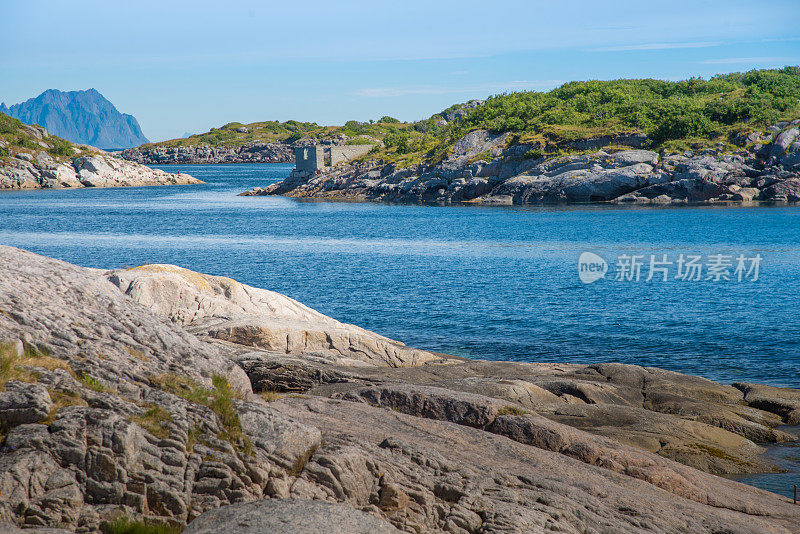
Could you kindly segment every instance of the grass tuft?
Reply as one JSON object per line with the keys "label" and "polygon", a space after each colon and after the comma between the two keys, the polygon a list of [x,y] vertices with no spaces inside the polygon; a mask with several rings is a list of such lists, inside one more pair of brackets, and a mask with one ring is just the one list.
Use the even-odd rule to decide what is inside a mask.
{"label": "grass tuft", "polygon": [[105,392],[107,389],[98,379],[87,374],[84,374],[79,380],[87,387],[97,392]]}
{"label": "grass tuft", "polygon": [[151,378],[151,383],[163,390],[183,398],[190,402],[203,405],[211,409],[217,416],[223,428],[218,437],[231,443],[238,450],[247,454],[252,454],[252,446],[249,440],[242,430],[241,423],[235,408],[234,399],[240,398],[231,387],[226,377],[216,374],[212,376],[212,388],[204,388],[189,378],[171,374],[166,374]]}
{"label": "grass tuft", "polygon": [[152,405],[144,414],[140,415],[132,416],[131,420],[157,438],[162,439],[169,437],[169,430],[167,426],[172,420],[171,414],[165,409],[156,405]]}
{"label": "grass tuft", "polygon": [[100,527],[103,534],[178,534],[182,531],[182,527],[152,521],[132,520],[133,519],[123,517],[104,524]]}
{"label": "grass tuft", "polygon": [[277,392],[269,390],[266,390],[262,392],[261,391],[260,395],[262,399],[263,399],[267,402],[272,402],[279,399],[281,397],[280,396]]}
{"label": "grass tuft", "polygon": [[15,348],[10,344],[0,344],[0,390],[10,380],[17,380],[25,382],[35,382],[39,379],[33,369],[39,367],[52,371],[59,368],[64,369],[73,374],[67,362],[50,356],[46,351],[29,344],[24,344],[24,350],[21,356],[17,354]]}
{"label": "grass tuft", "polygon": [[529,413],[528,411],[518,407],[509,405],[502,408],[498,411],[498,416],[507,415],[511,415],[520,416],[525,415]]}
{"label": "grass tuft", "polygon": [[295,477],[300,475],[318,448],[317,446],[313,446],[307,450],[304,454],[300,456],[295,460],[294,464],[290,470],[289,468],[288,474]]}

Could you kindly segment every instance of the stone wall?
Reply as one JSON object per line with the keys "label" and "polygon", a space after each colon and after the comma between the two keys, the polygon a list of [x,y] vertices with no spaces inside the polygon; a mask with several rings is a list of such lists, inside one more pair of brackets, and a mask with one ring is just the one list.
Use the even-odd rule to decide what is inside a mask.
{"label": "stone wall", "polygon": [[372,149],[374,145],[342,145],[338,146],[333,146],[330,148],[331,156],[331,165],[334,166],[340,163],[345,162],[363,155],[367,153]]}

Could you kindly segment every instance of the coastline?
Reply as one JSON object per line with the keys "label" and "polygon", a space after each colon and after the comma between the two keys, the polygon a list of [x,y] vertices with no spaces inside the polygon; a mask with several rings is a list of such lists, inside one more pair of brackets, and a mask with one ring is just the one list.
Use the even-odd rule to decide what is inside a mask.
{"label": "coastline", "polygon": [[[800,197],[800,132],[797,121],[772,125],[767,136],[754,135],[740,138],[738,151],[708,149],[678,153],[631,148],[628,137],[600,139],[583,153],[556,157],[530,157],[534,147],[524,144],[513,144],[508,134],[497,135],[485,130],[473,130],[455,143],[453,153],[439,163],[400,167],[395,164],[366,159],[309,172],[296,170],[281,182],[241,193],[246,196],[277,195],[299,198],[341,199],[346,198],[407,203],[436,204],[471,203],[485,205],[521,205],[608,202],[618,204],[653,205],[720,203],[761,201],[798,202]],[[647,145],[647,139],[636,138],[636,146]]]}
{"label": "coastline", "polygon": [[[800,517],[800,511],[781,497],[706,474],[770,470],[756,441],[791,441],[778,426],[800,418],[800,391],[745,384],[729,386],[678,373],[624,364],[539,364],[457,359],[418,350],[354,326],[340,323],[282,295],[172,266],[160,265],[113,271],[85,269],[9,247],[1,247],[0,325],[5,349],[25,356],[0,395],[14,418],[0,450],[0,486],[9,498],[0,509],[0,519],[30,526],[66,524],[92,531],[111,508],[138,517],[185,523],[227,504],[269,497],[336,501],[398,527],[414,525],[425,530],[444,530],[449,517],[475,518],[489,506],[494,519],[476,519],[489,532],[508,520],[535,529],[540,512],[567,529],[589,524],[597,512],[618,531],[637,530],[615,504],[624,502],[647,515],[649,524],[692,532],[717,524],[754,532],[788,532]],[[123,449],[72,450],[67,438],[77,431],[123,440]],[[34,460],[38,476],[65,478],[62,486],[19,486]],[[212,399],[231,398],[234,412],[216,413]],[[211,388],[210,398],[193,396],[191,383]],[[83,470],[83,465],[104,465],[97,472]],[[545,488],[531,481],[544,477],[549,481]],[[228,386],[219,385],[216,375],[226,376]],[[510,501],[501,496],[510,490],[517,493]],[[603,493],[575,489],[588,485]],[[176,368],[186,379],[173,378]]]}

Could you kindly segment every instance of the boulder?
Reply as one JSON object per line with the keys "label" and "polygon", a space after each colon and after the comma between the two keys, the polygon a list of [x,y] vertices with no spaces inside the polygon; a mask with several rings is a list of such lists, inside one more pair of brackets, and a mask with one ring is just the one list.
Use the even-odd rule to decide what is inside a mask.
{"label": "boulder", "polygon": [[27,384],[14,380],[5,383],[0,393],[0,427],[7,427],[36,422],[47,417],[53,404],[46,388],[38,384]]}
{"label": "boulder", "polygon": [[800,178],[793,178],[780,181],[763,189],[759,197],[760,200],[790,202],[796,202],[800,201]]}
{"label": "boulder", "polygon": [[772,157],[778,157],[785,153],[789,147],[793,144],[800,134],[800,129],[796,128],[791,128],[778,134],[772,146],[771,153]]}
{"label": "boulder", "polygon": [[170,265],[147,265],[130,269],[110,271],[106,277],[128,296],[159,314],[198,333],[202,333],[213,338],[285,354],[315,353],[345,363],[396,366],[413,365],[441,359],[431,353],[406,347],[401,343],[355,326],[336,321],[286,296],[267,290],[251,287],[227,278],[202,274]]}

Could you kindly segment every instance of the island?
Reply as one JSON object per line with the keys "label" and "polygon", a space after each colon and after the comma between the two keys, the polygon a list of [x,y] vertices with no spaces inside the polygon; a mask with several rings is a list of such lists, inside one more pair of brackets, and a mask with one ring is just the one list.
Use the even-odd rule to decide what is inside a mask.
{"label": "island", "polygon": [[323,147],[332,144],[373,144],[374,149],[355,159],[308,169],[297,168],[285,180],[249,191],[244,195],[281,195],[299,198],[424,203],[467,203],[491,205],[609,202],[617,204],[657,204],[772,202],[798,202],[800,193],[800,67],[788,67],[673,82],[648,79],[572,82],[546,93],[532,91],[503,94],[454,106],[421,122],[401,123],[389,117],[367,123],[350,122],[334,130],[328,129],[292,141],[293,146]]}
{"label": "island", "polygon": [[49,133],[45,128],[37,125],[29,125],[0,112],[0,189],[34,189],[137,186],[198,184],[203,182],[185,173],[170,173],[116,157],[109,153],[88,145],[72,143]]}

